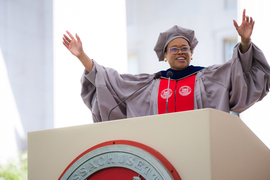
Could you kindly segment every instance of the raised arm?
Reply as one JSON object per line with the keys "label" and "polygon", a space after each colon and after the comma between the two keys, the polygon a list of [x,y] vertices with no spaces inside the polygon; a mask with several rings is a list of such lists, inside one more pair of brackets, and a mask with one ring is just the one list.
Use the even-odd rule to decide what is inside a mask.
{"label": "raised arm", "polygon": [[239,27],[235,20],[233,20],[234,25],[238,33],[241,38],[241,47],[240,49],[242,53],[243,53],[247,52],[250,46],[251,41],[251,37],[250,39],[252,33],[255,22],[252,18],[253,17],[246,16],[246,11],[244,8],[242,18],[242,23]]}
{"label": "raised arm", "polygon": [[75,33],[76,39],[75,39],[69,31],[67,31],[65,32],[69,35],[63,34],[63,45],[75,56],[79,59],[84,66],[87,71],[90,73],[93,67],[93,61],[87,56],[83,50],[82,43],[78,35],[76,34]]}

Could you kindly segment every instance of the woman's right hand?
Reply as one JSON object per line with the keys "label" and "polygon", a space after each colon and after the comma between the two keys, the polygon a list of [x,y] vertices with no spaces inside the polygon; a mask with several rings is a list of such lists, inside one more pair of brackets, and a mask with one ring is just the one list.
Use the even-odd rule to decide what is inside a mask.
{"label": "woman's right hand", "polygon": [[90,72],[92,71],[93,66],[93,62],[84,52],[82,47],[82,43],[78,35],[76,34],[75,33],[76,39],[75,39],[69,31],[67,31],[65,32],[69,35],[68,36],[64,34],[63,37],[63,43],[66,48],[75,56],[79,59],[84,66],[87,71]]}
{"label": "woman's right hand", "polygon": [[67,31],[65,32],[69,35],[63,34],[63,45],[75,56],[79,58],[84,52],[82,47],[82,43],[78,35],[76,34],[75,33],[76,39],[75,39],[69,31]]}

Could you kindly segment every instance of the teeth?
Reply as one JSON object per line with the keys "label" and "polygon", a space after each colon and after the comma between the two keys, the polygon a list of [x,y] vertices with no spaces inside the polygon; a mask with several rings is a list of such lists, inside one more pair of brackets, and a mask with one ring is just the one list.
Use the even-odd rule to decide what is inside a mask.
{"label": "teeth", "polygon": [[178,58],[180,60],[186,59],[182,57]]}

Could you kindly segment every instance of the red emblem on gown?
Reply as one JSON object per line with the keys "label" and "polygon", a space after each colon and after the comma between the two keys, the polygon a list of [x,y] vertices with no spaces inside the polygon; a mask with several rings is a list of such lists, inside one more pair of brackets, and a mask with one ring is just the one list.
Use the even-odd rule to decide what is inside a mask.
{"label": "red emblem on gown", "polygon": [[188,96],[192,91],[192,89],[188,86],[181,86],[183,87],[179,88],[179,94],[183,96]]}
{"label": "red emblem on gown", "polygon": [[[168,89],[164,89],[161,93],[162,94],[160,94],[163,99],[167,99],[167,95],[168,97],[168,98],[172,96],[172,92],[173,93],[171,89],[170,88],[168,92]],[[169,92],[169,96],[168,94]]]}
{"label": "red emblem on gown", "polygon": [[[185,111],[194,109],[194,93],[195,81],[196,75],[195,74],[180,80],[171,80],[169,86],[169,94],[167,111],[168,113],[175,112]],[[168,79],[162,78],[161,78],[159,87],[158,106],[158,113],[160,114],[164,114],[166,110],[166,106],[168,83]]]}

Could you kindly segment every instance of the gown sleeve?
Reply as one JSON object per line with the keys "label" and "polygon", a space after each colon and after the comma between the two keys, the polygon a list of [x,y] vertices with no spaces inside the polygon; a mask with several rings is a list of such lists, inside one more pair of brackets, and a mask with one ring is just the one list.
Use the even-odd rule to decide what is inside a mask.
{"label": "gown sleeve", "polygon": [[196,102],[197,108],[213,108],[227,112],[231,111],[239,113],[243,112],[245,110],[251,106],[256,102],[262,100],[264,96],[268,93],[270,85],[270,68],[264,55],[262,52],[255,44],[251,43],[249,50],[245,54],[241,53],[240,48],[239,49],[240,44],[237,44],[234,49],[233,56],[231,60],[222,65],[216,65],[205,68],[199,75],[198,80],[200,85],[199,92],[200,96]]}
{"label": "gown sleeve", "polygon": [[[266,96],[269,91],[270,85],[270,68],[264,55],[262,51],[254,44],[252,44],[248,52],[242,54],[239,49],[238,45],[235,49],[234,57],[233,58],[237,59],[237,52],[240,61],[240,65],[236,63],[234,71],[232,73],[232,78],[230,90],[230,101],[231,111],[238,112],[238,113],[242,112],[252,105],[256,102],[262,100]],[[242,66],[242,75],[240,77],[238,70],[240,71]]]}
{"label": "gown sleeve", "polygon": [[[104,67],[100,65],[93,60],[94,64],[92,71],[88,72],[85,70],[81,79],[82,87],[81,92],[81,96],[85,104],[90,109],[92,113],[92,117],[94,122],[107,121],[109,111],[115,106],[122,100],[131,94],[150,79],[154,76],[153,75],[145,74],[134,75],[128,74],[119,74],[116,70],[109,68]],[[111,112],[110,116],[110,120],[127,118],[127,114],[126,110],[127,106],[126,102],[123,102],[115,109]]]}

